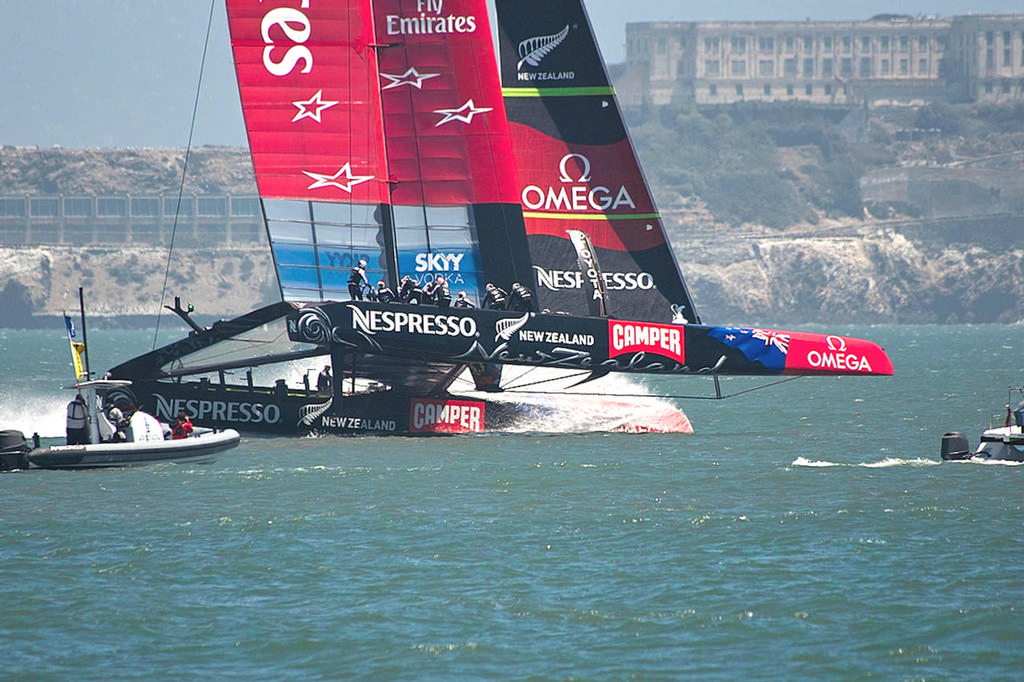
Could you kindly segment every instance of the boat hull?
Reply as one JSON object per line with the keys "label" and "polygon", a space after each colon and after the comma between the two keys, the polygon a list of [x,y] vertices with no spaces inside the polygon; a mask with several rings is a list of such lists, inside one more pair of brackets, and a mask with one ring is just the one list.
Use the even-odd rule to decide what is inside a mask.
{"label": "boat hull", "polygon": [[1024,435],[1020,427],[1013,426],[989,429],[983,433],[978,447],[972,456],[972,459],[980,459],[1019,462],[1024,462]]}
{"label": "boat hull", "polygon": [[136,466],[167,462],[180,463],[208,463],[214,460],[217,454],[237,446],[241,439],[237,431],[229,429],[199,435],[183,439],[132,443],[106,443],[79,445],[52,446],[36,448],[27,453],[27,462],[30,468],[57,469],[80,469]]}
{"label": "boat hull", "polygon": [[339,398],[301,389],[278,390],[242,385],[200,382],[142,381],[120,391],[120,395],[161,420],[168,421],[180,411],[186,411],[196,425],[262,435],[301,436],[311,433],[352,436],[375,435],[424,436],[503,431],[560,430],[557,425],[574,419],[583,413],[593,415],[597,430],[631,432],[692,433],[692,428],[684,413],[665,401],[649,409],[643,409],[641,402],[590,396],[585,400],[572,396],[525,396],[509,399],[497,394],[493,399],[477,393],[466,395],[442,392],[435,395],[408,394],[392,390],[346,395]]}

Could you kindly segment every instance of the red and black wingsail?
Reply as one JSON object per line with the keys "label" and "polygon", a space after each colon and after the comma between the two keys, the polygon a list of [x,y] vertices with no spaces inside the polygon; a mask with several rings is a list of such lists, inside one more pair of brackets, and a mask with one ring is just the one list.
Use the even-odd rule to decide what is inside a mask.
{"label": "red and black wingsail", "polygon": [[484,0],[352,0],[312,2],[305,0],[227,0],[227,10],[241,98],[259,190],[284,299],[299,301],[346,300],[348,275],[357,260],[367,259],[370,282],[385,278],[392,287],[406,274],[423,283],[443,273],[453,289],[465,289],[471,298],[482,296],[485,279],[514,280],[532,275],[515,178],[515,171]]}
{"label": "red and black wingsail", "polygon": [[520,194],[541,306],[580,315],[589,315],[586,274],[577,267],[577,255],[569,234],[575,230],[587,234],[605,271],[600,273],[608,293],[607,312],[656,323],[674,320],[698,321],[694,306],[668,243],[662,223],[635,154],[584,9],[579,0],[534,1],[496,0],[502,85],[516,160]]}

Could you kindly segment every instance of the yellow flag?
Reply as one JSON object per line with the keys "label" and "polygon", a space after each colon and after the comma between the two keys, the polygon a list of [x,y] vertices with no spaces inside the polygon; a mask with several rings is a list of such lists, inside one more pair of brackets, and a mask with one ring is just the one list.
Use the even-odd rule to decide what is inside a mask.
{"label": "yellow flag", "polygon": [[86,374],[83,362],[83,357],[85,350],[85,344],[80,342],[70,341],[73,363],[75,371],[76,379],[79,380],[86,378]]}

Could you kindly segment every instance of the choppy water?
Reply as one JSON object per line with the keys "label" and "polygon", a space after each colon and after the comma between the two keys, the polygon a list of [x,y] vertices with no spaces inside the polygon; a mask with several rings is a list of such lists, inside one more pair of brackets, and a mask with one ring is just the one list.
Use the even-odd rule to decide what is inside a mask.
{"label": "choppy water", "polygon": [[[883,342],[892,355],[898,375],[890,379],[804,379],[720,402],[680,401],[695,426],[695,435],[510,435],[437,439],[249,439],[211,465],[77,472],[30,472],[0,476],[0,680],[212,679],[523,680],[1019,680],[1024,674],[1024,508],[1024,467],[1004,464],[941,463],[937,452],[943,431],[961,429],[974,441],[1023,375],[1024,326],[856,328],[850,332]],[[59,329],[52,333],[0,331],[0,428],[30,428],[33,418],[58,433],[65,396],[54,390],[67,370],[66,341]],[[149,346],[151,333],[91,332],[95,367]],[[663,390],[690,393],[709,388],[698,381],[662,383]],[[747,386],[737,380],[724,382],[727,391]]]}

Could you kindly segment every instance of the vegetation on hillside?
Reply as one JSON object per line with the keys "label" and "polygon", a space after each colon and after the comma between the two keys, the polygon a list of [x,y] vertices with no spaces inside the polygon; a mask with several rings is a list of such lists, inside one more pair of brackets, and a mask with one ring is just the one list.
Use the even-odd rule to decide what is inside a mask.
{"label": "vegetation on hillside", "polygon": [[628,112],[631,134],[660,207],[667,213],[698,196],[716,222],[738,225],[752,223],[779,230],[797,223],[816,223],[822,218],[863,218],[864,212],[859,180],[871,168],[907,164],[946,164],[1024,149],[1024,105],[988,106],[932,104],[924,107],[839,111],[802,104],[771,104],[750,103],[728,107],[700,108],[660,107]]}

